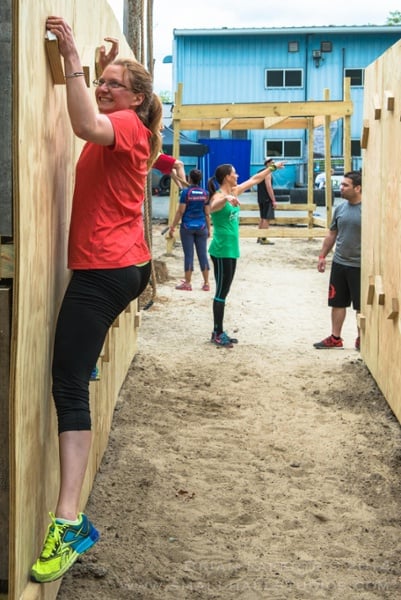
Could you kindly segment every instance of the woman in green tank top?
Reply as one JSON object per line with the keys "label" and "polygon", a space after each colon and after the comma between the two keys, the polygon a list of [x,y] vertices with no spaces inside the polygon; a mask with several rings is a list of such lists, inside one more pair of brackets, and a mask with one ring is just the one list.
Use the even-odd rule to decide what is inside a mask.
{"label": "woman in green tank top", "polygon": [[213,229],[213,236],[209,251],[214,268],[214,273],[216,284],[216,289],[213,301],[213,311],[214,325],[211,338],[211,342],[219,346],[230,348],[239,341],[227,335],[223,328],[223,323],[226,298],[229,292],[235,273],[237,259],[240,255],[239,240],[239,219],[240,205],[238,196],[264,179],[267,174],[284,167],[284,162],[271,163],[263,170],[238,185],[238,175],[234,167],[230,164],[225,164],[218,166],[213,177],[208,180],[208,187],[210,198],[210,210]]}

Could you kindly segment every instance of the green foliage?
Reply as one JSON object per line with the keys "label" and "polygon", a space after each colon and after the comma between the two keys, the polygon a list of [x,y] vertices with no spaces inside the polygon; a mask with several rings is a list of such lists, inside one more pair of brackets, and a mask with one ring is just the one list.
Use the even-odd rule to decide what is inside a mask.
{"label": "green foliage", "polygon": [[172,93],[168,90],[163,90],[159,92],[159,96],[162,102],[168,104],[168,103],[172,103],[173,99],[172,98]]}
{"label": "green foliage", "polygon": [[386,25],[400,25],[401,23],[401,11],[397,10],[395,11],[390,11],[389,15],[387,18]]}

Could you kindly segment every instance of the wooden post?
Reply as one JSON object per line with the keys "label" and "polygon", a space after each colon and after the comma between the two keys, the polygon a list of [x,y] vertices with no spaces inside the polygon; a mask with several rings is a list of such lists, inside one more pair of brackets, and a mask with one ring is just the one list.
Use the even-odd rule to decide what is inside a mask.
{"label": "wooden post", "polygon": [[[180,119],[175,118],[174,114],[176,107],[180,107],[182,104],[182,93],[183,87],[182,83],[179,83],[175,97],[175,101],[173,113],[173,156],[178,158],[180,154],[179,146],[180,126]],[[175,216],[178,204],[178,187],[171,179],[170,190],[170,194],[169,213],[168,222],[170,226]],[[167,254],[171,254],[174,246],[175,237],[170,237],[166,237]]]}
{"label": "wooden post", "polygon": [[9,286],[0,287],[0,424],[1,422],[0,434],[0,522],[2,526],[2,542],[0,545],[0,581],[8,581],[8,552],[9,530],[9,380],[10,358],[10,334],[11,290]]}
{"label": "wooden post", "polygon": [[[345,115],[343,118],[344,129],[343,140],[344,169],[344,172],[350,171],[352,167],[351,156],[351,115]],[[351,99],[350,86],[350,78],[346,77],[344,81],[344,101],[348,101]]]}
{"label": "wooden post", "polygon": [[[312,205],[314,201],[314,172],[313,168],[314,164],[313,155],[314,157],[314,128],[313,117],[307,117],[308,143],[308,160],[307,195],[307,204]],[[308,211],[308,228],[313,228],[313,211]]]}
{"label": "wooden post", "polygon": [[[326,207],[327,212],[326,215],[326,224],[328,228],[330,224],[332,217],[332,195],[331,172],[332,165],[331,164],[331,143],[330,126],[331,120],[330,115],[325,115],[324,120],[324,131],[325,153],[325,161],[326,183],[325,189]],[[330,93],[328,89],[324,89],[324,100],[327,101],[330,99]]]}

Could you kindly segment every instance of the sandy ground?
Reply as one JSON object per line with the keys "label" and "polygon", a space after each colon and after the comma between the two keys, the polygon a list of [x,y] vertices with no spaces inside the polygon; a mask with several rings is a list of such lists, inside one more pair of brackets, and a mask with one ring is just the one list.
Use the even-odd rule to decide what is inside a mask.
{"label": "sandy ground", "polygon": [[329,312],[326,303],[328,273],[321,275],[315,267],[321,241],[277,239],[274,246],[259,246],[252,240],[241,240],[242,254],[227,306],[225,328],[239,338],[239,344],[230,350],[214,347],[209,341],[212,326],[211,307],[213,292],[202,292],[200,271],[194,272],[192,293],[174,290],[183,273],[182,247],[176,246],[173,256],[165,256],[166,244],[160,233],[164,225],[154,225],[154,257],[166,262],[170,279],[158,286],[154,306],[143,312],[138,351],[131,366],[117,402],[110,442],[85,511],[101,532],[101,541],[66,574],[57,597],[61,600],[148,600],[215,599],[234,600],[401,599],[401,429],[354,346],[356,327],[353,310],[349,310],[343,333],[345,349],[316,351],[312,344],[330,333]]}

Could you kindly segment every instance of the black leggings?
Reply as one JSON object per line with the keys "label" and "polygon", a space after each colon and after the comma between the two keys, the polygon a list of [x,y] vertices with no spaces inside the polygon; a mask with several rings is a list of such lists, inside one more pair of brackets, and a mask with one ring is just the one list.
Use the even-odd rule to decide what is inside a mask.
{"label": "black leggings", "polygon": [[231,258],[218,258],[211,255],[211,259],[214,267],[214,273],[216,284],[216,288],[213,305],[214,332],[219,336],[223,331],[223,323],[224,317],[225,301],[230,289],[235,274],[237,259]]}
{"label": "black leggings", "polygon": [[59,434],[65,431],[91,430],[91,421],[89,403],[89,384],[90,376],[101,351],[108,330],[120,313],[127,307],[129,303],[140,295],[146,287],[151,273],[151,262],[141,267],[133,266],[124,268],[74,271],[63,300],[59,314],[56,328],[52,369],[53,386],[52,390],[57,413]]}

